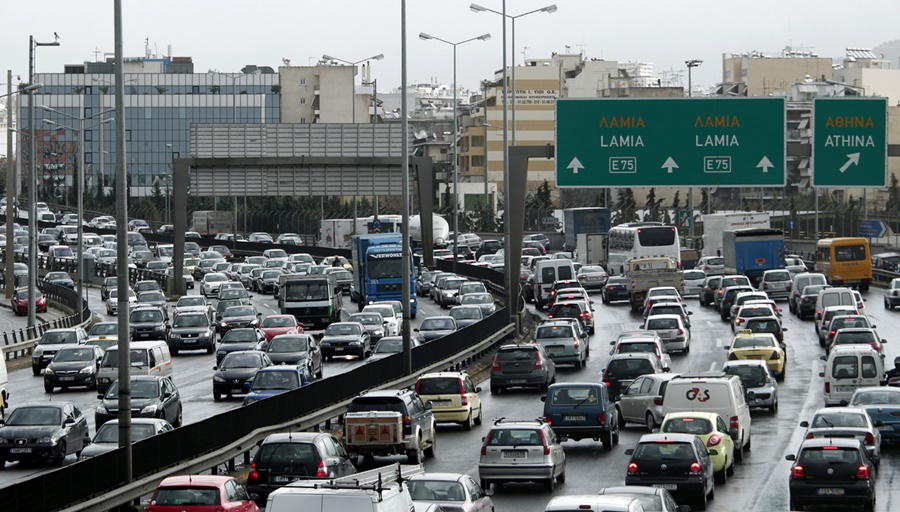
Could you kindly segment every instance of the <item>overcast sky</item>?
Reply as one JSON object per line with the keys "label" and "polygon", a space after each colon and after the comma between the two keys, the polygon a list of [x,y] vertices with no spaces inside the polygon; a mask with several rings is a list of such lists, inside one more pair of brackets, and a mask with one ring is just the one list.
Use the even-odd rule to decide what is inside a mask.
{"label": "overcast sky", "polygon": [[[900,37],[898,0],[867,0],[855,3],[833,0],[811,2],[762,0],[748,3],[727,3],[662,0],[605,1],[595,0],[555,0],[558,10],[553,14],[535,13],[516,20],[516,63],[524,58],[545,58],[555,53],[583,53],[586,58],[650,61],[656,73],[684,71],[684,60],[703,59],[703,65],[693,71],[694,84],[710,87],[721,81],[721,53],[760,51],[776,56],[787,46],[829,57],[843,57],[845,47],[872,47]],[[381,53],[386,58],[373,64],[373,75],[382,90],[401,85],[400,0],[157,0],[151,1],[123,0],[125,57],[144,56],[146,38],[152,52],[165,55],[170,44],[174,56],[192,56],[196,73],[212,69],[234,73],[249,63],[277,68],[285,57],[294,65],[309,65],[325,54],[354,62]],[[62,72],[64,64],[81,63],[113,51],[113,1],[107,0],[4,2],[4,26],[0,33],[0,81],[4,81],[7,68],[26,80],[28,68],[28,36],[33,34],[38,42],[52,42],[57,31],[61,47],[38,47],[36,72]],[[418,39],[420,31],[454,42],[492,33],[490,42],[473,41],[458,47],[458,84],[472,89],[502,67],[502,17],[488,12],[476,13],[469,10],[470,0],[421,1],[407,0],[408,81],[412,83],[429,82],[452,84],[452,46]],[[507,15],[517,15],[552,4],[554,0],[507,0]],[[502,0],[476,0],[478,4],[500,12]]]}

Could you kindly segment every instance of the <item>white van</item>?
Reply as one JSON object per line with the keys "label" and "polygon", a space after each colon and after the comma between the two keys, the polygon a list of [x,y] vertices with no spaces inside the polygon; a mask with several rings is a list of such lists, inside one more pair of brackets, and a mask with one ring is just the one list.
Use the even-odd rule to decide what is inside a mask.
{"label": "white van", "polygon": [[572,261],[564,259],[547,259],[536,262],[534,273],[534,282],[535,284],[534,297],[537,309],[542,310],[548,301],[550,292],[554,281],[561,280],[576,280],[576,275]]}
{"label": "white van", "polygon": [[[131,375],[149,375],[169,377],[173,374],[173,362],[168,346],[163,340],[151,341],[132,342],[130,346],[131,358]],[[98,393],[105,393],[112,383],[118,379],[118,361],[119,357],[117,345],[106,350],[100,364],[97,374],[97,387]]]}
{"label": "white van", "polygon": [[816,332],[820,331],[822,327],[822,319],[825,308],[832,306],[856,306],[856,302],[851,289],[844,287],[833,287],[820,290],[818,294],[815,309],[816,313],[815,316]]}
{"label": "white van", "polygon": [[851,396],[857,388],[873,386],[879,386],[884,374],[883,360],[875,349],[866,345],[839,345],[833,347],[827,359],[823,356],[826,360],[824,372],[820,373],[820,377],[824,377],[824,401],[826,406],[841,405],[844,401],[849,402]]}
{"label": "white van", "polygon": [[744,450],[751,448],[751,424],[750,409],[741,380],[737,375],[715,374],[685,374],[674,377],[668,384],[664,395],[662,411],[663,421],[666,414],[678,412],[687,412],[698,411],[718,413],[729,425],[729,429],[736,429],[732,436],[735,443],[735,461],[742,461]]}
{"label": "white van", "polygon": [[384,467],[326,481],[308,481],[300,480],[277,489],[270,494],[265,508],[266,512],[329,512],[339,510],[349,512],[411,512],[415,508],[405,480],[412,475],[424,473],[423,466],[402,466],[396,463]]}

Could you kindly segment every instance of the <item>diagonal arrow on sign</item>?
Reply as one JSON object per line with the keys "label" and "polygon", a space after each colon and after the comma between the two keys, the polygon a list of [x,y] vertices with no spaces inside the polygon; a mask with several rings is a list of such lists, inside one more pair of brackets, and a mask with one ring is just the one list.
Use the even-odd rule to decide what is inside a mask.
{"label": "diagonal arrow on sign", "polygon": [[670,155],[661,167],[667,169],[667,171],[670,175],[673,171],[673,169],[675,169],[680,168],[671,156]]}
{"label": "diagonal arrow on sign", "polygon": [[762,173],[767,173],[769,169],[774,167],[774,164],[766,157],[768,156],[763,156],[761,160],[757,166],[755,167],[760,168],[762,168]]}
{"label": "diagonal arrow on sign", "polygon": [[858,167],[860,157],[860,153],[858,151],[857,153],[847,154],[848,160],[840,167],[839,172],[843,173],[852,165],[857,165]]}
{"label": "diagonal arrow on sign", "polygon": [[573,157],[572,161],[570,163],[567,167],[567,169],[572,169],[573,173],[574,174],[578,174],[579,169],[584,169],[584,167],[578,159],[577,157]]}

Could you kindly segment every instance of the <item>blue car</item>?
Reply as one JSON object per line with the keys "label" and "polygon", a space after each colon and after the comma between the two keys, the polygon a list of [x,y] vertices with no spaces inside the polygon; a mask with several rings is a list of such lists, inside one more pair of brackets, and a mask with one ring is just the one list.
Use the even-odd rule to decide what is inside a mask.
{"label": "blue car", "polygon": [[896,440],[900,439],[900,388],[894,387],[864,387],[856,389],[849,402],[849,406],[864,409],[868,414],[874,424],[880,431],[882,441]]}
{"label": "blue car", "polygon": [[248,393],[243,402],[245,406],[270,397],[305,386],[312,382],[313,378],[307,366],[297,366],[280,365],[260,369],[255,375],[249,387]]}
{"label": "blue car", "polygon": [[549,386],[547,395],[541,398],[544,403],[544,417],[555,433],[564,438],[576,440],[587,439],[600,440],[605,450],[611,450],[614,444],[618,444],[620,423],[616,407],[610,398],[607,386],[603,383],[581,382],[565,382]]}

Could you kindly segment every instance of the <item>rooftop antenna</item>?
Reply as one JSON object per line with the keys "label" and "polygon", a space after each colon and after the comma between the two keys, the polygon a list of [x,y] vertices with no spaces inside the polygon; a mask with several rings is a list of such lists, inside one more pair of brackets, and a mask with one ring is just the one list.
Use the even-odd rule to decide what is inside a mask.
{"label": "rooftop antenna", "polygon": [[524,46],[522,51],[521,53],[523,57],[523,65],[527,59],[526,54],[527,50],[528,50],[532,47]]}
{"label": "rooftop antenna", "polygon": [[567,44],[566,43],[565,48],[567,54],[571,54],[571,45]]}
{"label": "rooftop antenna", "polygon": [[[581,43],[576,45],[579,49],[579,53],[582,55],[586,54],[585,53],[585,49],[587,45],[583,43]],[[602,58],[602,49],[601,51],[601,60]]]}

